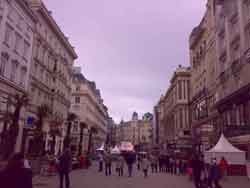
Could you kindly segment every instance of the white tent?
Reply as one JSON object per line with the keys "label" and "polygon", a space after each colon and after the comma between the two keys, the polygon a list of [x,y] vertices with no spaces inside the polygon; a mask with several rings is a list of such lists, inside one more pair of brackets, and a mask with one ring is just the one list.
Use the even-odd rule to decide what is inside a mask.
{"label": "white tent", "polygon": [[246,164],[246,156],[245,152],[240,150],[235,147],[227,140],[223,134],[222,134],[217,144],[211,149],[207,151],[206,150],[204,154],[205,156],[205,161],[209,163],[210,163],[212,158],[216,158],[218,163],[223,156],[226,160],[227,160],[229,164],[234,164],[241,165]]}
{"label": "white tent", "polygon": [[120,154],[121,153],[119,148],[117,147],[119,146],[115,146],[115,147],[111,149],[111,154]]}
{"label": "white tent", "polygon": [[103,143],[100,148],[96,149],[98,151],[104,151],[105,149],[105,144]]}

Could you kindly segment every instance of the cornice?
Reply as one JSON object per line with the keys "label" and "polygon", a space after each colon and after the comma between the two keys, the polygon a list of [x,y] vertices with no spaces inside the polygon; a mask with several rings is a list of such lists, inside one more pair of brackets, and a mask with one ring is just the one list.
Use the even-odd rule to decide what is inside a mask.
{"label": "cornice", "polygon": [[61,30],[60,28],[54,19],[51,15],[51,11],[50,13],[42,1],[32,1],[31,4],[31,8],[35,11],[40,12],[45,18],[47,22],[55,33],[56,33],[58,37],[67,50],[73,58],[73,59],[77,59],[78,57],[74,49],[70,43],[69,42],[67,38]]}

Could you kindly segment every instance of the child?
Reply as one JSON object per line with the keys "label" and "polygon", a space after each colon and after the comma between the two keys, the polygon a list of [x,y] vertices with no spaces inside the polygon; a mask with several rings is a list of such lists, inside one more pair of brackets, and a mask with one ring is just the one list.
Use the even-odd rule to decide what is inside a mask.
{"label": "child", "polygon": [[144,173],[144,178],[148,177],[148,171],[150,164],[150,162],[146,156],[144,156],[142,160],[142,169]]}

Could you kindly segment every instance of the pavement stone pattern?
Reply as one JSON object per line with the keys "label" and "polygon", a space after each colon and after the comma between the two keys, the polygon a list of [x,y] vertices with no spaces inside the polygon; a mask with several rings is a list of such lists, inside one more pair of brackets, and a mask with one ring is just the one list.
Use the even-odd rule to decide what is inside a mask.
{"label": "pavement stone pattern", "polygon": [[[127,177],[127,169],[125,169],[125,177],[118,177],[116,173],[109,177],[106,177],[104,173],[98,173],[96,167],[92,167],[91,169],[87,170],[78,170],[74,171],[70,174],[71,178],[71,188],[194,188],[193,182],[190,182],[186,176],[179,176],[167,174],[153,174],[149,173],[149,177],[145,179],[142,172],[138,171],[135,172],[134,177],[131,178]],[[227,179],[221,182],[223,188],[250,188],[250,180],[246,177],[227,177]],[[34,183],[34,188],[59,188],[59,179],[56,175],[51,177],[35,177],[33,181]]]}

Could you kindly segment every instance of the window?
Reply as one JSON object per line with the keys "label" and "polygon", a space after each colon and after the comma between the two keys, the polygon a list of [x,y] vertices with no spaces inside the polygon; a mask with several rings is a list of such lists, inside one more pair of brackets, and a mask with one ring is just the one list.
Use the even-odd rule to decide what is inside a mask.
{"label": "window", "polygon": [[22,67],[21,69],[20,80],[20,85],[23,86],[25,85],[25,81],[27,73],[27,68],[26,67]]}
{"label": "window", "polygon": [[26,61],[28,58],[28,53],[30,48],[30,44],[26,41],[24,41],[24,45],[23,56]]}
{"label": "window", "polygon": [[12,61],[11,68],[10,80],[14,82],[16,78],[17,71],[18,63],[17,61]]}
{"label": "window", "polygon": [[41,42],[37,41],[35,49],[35,57],[38,58],[39,57],[40,43]]}
{"label": "window", "polygon": [[80,97],[75,97],[75,103],[78,104],[80,103]]}
{"label": "window", "polygon": [[15,53],[16,51],[19,55],[20,52],[20,50],[22,39],[22,38],[20,34],[16,33],[15,48],[14,46]]}
{"label": "window", "polygon": [[20,28],[18,29],[22,30],[22,28],[24,20],[22,16],[20,15],[18,15],[17,28]]}
{"label": "window", "polygon": [[178,81],[178,90],[179,100],[182,99],[182,82],[180,81]]}
{"label": "window", "polygon": [[2,53],[1,57],[0,68],[0,75],[3,76],[4,76],[5,70],[6,65],[8,61],[8,57],[9,58],[7,53]]}
{"label": "window", "polygon": [[80,86],[76,86],[76,91],[80,91]]}
{"label": "window", "polygon": [[40,81],[43,82],[44,72],[44,70],[41,66],[40,71]]}
{"label": "window", "polygon": [[6,26],[6,28],[4,42],[9,48],[11,44],[11,38],[13,30],[11,27],[11,25],[10,27],[7,23]]}

